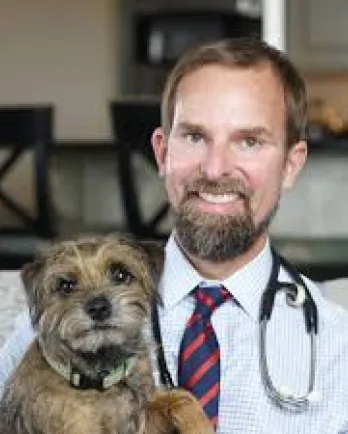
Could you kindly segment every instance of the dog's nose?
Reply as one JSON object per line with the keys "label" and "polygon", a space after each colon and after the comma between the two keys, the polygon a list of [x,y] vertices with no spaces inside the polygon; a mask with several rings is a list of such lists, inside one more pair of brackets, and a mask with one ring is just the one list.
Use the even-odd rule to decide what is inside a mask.
{"label": "dog's nose", "polygon": [[112,311],[112,307],[110,302],[106,296],[102,295],[90,299],[86,302],[85,309],[88,315],[94,320],[102,321],[110,317]]}

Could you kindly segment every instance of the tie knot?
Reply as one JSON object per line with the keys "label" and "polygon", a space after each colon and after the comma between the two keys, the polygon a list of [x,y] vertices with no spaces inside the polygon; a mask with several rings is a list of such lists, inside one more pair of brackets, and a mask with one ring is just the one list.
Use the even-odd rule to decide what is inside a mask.
{"label": "tie knot", "polygon": [[212,315],[213,311],[230,298],[230,293],[221,285],[216,285],[212,286],[199,286],[194,290],[193,294],[196,300],[196,312],[206,317]]}

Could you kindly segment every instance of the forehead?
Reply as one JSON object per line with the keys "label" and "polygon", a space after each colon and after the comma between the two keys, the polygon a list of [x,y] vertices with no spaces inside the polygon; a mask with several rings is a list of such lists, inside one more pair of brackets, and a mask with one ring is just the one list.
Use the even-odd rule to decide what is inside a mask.
{"label": "forehead", "polygon": [[268,64],[263,63],[252,67],[247,68],[216,65],[206,65],[186,75],[179,84],[176,95],[173,124],[189,117],[192,122],[216,123],[235,122],[247,122],[251,120],[276,124],[285,119],[285,106],[283,85]]}

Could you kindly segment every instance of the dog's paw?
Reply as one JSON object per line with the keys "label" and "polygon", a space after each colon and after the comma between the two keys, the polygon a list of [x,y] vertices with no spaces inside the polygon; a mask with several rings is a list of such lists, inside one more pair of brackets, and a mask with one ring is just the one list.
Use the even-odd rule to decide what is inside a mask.
{"label": "dog's paw", "polygon": [[200,434],[213,434],[214,432],[212,425],[206,416],[200,404],[192,394],[183,389],[176,388],[168,391],[158,391],[149,406],[147,420],[152,419],[158,426],[163,428],[163,430],[145,431],[149,433],[161,433]]}

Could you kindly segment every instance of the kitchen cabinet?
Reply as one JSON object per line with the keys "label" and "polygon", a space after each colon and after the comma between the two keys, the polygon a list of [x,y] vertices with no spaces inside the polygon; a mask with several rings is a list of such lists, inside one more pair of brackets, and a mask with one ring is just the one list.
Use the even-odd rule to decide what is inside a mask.
{"label": "kitchen cabinet", "polygon": [[286,24],[287,28],[287,51],[290,57],[300,69],[307,71],[326,72],[341,72],[348,69],[348,28],[347,24],[348,12],[348,0],[287,0]]}

